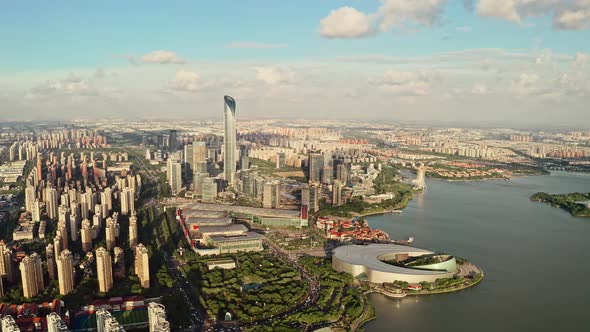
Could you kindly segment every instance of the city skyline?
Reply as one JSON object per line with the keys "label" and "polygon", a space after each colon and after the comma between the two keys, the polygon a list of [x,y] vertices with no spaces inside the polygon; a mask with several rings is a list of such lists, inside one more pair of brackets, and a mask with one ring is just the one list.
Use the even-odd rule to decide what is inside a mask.
{"label": "city skyline", "polygon": [[[511,1],[503,8],[488,0],[462,1],[416,1],[412,7],[405,0],[339,1],[297,5],[258,1],[248,4],[233,4],[235,11],[227,11],[225,2],[204,5],[175,2],[165,8],[154,2],[143,3],[137,12],[138,1],[122,4],[107,2],[100,5],[64,3],[38,4],[29,17],[29,8],[22,4],[3,4],[0,16],[6,41],[0,48],[0,102],[7,111],[0,114],[0,120],[95,118],[118,116],[126,118],[157,118],[163,116],[193,119],[218,119],[218,97],[227,93],[240,101],[240,118],[327,118],[458,123],[528,126],[572,126],[589,119],[583,108],[590,92],[590,74],[588,36],[589,4],[583,1]],[[41,17],[49,24],[42,27],[37,19]],[[234,22],[231,28],[223,25],[228,20]],[[128,29],[129,19],[137,29]],[[167,22],[157,26],[151,22]]]}

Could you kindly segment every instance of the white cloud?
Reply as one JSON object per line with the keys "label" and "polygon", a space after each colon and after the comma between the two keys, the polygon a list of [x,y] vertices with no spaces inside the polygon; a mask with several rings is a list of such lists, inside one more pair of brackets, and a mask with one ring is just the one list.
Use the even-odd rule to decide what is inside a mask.
{"label": "white cloud", "polygon": [[486,95],[490,93],[490,89],[488,88],[486,84],[480,83],[478,83],[474,85],[471,91],[473,94],[480,95]]}
{"label": "white cloud", "polygon": [[180,57],[174,52],[162,50],[158,50],[149,53],[142,56],[142,61],[145,63],[168,64],[183,64],[187,62],[184,59]]}
{"label": "white cloud", "polygon": [[382,5],[377,12],[380,20],[379,26],[382,31],[386,31],[393,27],[398,27],[404,24],[413,24],[423,26],[431,26],[439,21],[446,0],[382,0]]}
{"label": "white cloud", "polygon": [[430,94],[432,87],[432,83],[435,79],[436,74],[424,72],[412,72],[393,70],[386,70],[382,76],[370,80],[370,84],[378,86],[387,92],[397,95],[406,96],[424,96]]}
{"label": "white cloud", "polygon": [[288,46],[287,44],[271,43],[265,43],[246,41],[236,41],[228,45],[229,48],[242,49],[270,49],[287,48]]}
{"label": "white cloud", "polygon": [[523,20],[528,17],[546,15],[552,15],[554,29],[573,30],[580,30],[588,27],[590,20],[590,0],[479,0],[477,10],[478,14],[482,16],[498,18],[523,24]]}
{"label": "white cloud", "polygon": [[579,67],[585,68],[588,62],[590,62],[590,55],[585,53],[578,52],[575,57],[574,62],[575,65]]}
{"label": "white cloud", "polygon": [[99,92],[90,81],[72,73],[64,79],[54,80],[48,80],[31,88],[28,93],[27,96],[31,98],[44,97],[67,96],[97,96]]}
{"label": "white cloud", "polygon": [[266,67],[259,67],[255,68],[256,74],[256,79],[270,85],[288,85],[294,83],[296,77],[295,73],[292,69],[288,67],[274,66],[268,66]]}
{"label": "white cloud", "polygon": [[168,85],[170,89],[179,91],[188,92],[197,92],[203,89],[205,86],[200,77],[196,72],[188,70],[180,70],[176,72],[174,79],[169,81]]}
{"label": "white cloud", "polygon": [[368,15],[357,10],[351,7],[341,7],[341,8],[331,11],[329,15],[321,20],[319,31],[320,35],[327,38],[355,38],[367,36],[373,34],[372,20]]}

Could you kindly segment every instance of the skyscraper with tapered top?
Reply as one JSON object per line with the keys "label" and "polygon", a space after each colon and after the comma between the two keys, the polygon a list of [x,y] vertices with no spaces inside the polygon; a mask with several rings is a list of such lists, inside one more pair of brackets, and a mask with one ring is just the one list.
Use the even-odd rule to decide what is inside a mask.
{"label": "skyscraper with tapered top", "polygon": [[236,103],[232,97],[228,96],[224,96],[224,173],[224,177],[229,186],[233,186],[235,181],[236,165],[236,146],[237,142],[236,133],[236,119],[235,115]]}

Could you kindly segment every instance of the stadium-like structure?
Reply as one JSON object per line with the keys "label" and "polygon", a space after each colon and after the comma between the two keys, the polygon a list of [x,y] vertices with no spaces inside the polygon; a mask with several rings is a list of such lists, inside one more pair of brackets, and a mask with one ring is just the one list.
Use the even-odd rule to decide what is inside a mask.
{"label": "stadium-like structure", "polygon": [[[349,273],[355,278],[375,283],[391,283],[395,281],[405,281],[409,283],[418,283],[423,281],[432,282],[440,278],[452,278],[457,272],[456,260],[453,256],[445,255],[438,255],[431,251],[403,245],[389,244],[370,244],[366,245],[344,245],[334,249],[332,259],[332,266],[336,271]],[[403,263],[413,259],[417,262],[424,261],[424,264],[404,265]],[[436,258],[428,261],[429,257]],[[424,257],[420,261],[418,257]]]}

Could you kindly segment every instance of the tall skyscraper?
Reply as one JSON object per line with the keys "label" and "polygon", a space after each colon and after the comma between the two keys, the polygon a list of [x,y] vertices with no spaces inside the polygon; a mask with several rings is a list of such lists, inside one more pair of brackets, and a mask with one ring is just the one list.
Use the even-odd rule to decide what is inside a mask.
{"label": "tall skyscraper", "polygon": [[32,221],[34,222],[38,222],[41,220],[41,216],[40,203],[38,199],[36,199],[33,204],[32,217]]}
{"label": "tall skyscraper", "polygon": [[337,206],[339,206],[343,204],[342,199],[342,183],[338,180],[334,180],[334,182],[332,186],[332,205]]}
{"label": "tall skyscraper", "polygon": [[321,172],[324,165],[324,158],[322,154],[320,153],[309,153],[308,157],[309,175],[309,182],[319,182],[321,179]]}
{"label": "tall skyscraper", "polygon": [[143,288],[150,288],[149,256],[148,249],[141,243],[137,245],[135,252],[135,272],[139,279],[140,283]]}
{"label": "tall skyscraper", "polygon": [[64,322],[58,314],[54,312],[53,312],[46,316],[47,324],[47,331],[50,332],[65,332],[69,331],[68,328]]}
{"label": "tall skyscraper", "polygon": [[74,290],[74,265],[72,253],[68,250],[63,250],[57,260],[57,270],[58,274],[59,290],[61,295],[66,295]]}
{"label": "tall skyscraper", "polygon": [[175,195],[179,193],[182,189],[182,166],[180,162],[181,161],[169,159],[167,163],[169,182],[171,189],[172,194]]}
{"label": "tall skyscraper", "polygon": [[193,158],[192,162],[193,168],[194,170],[200,162],[207,161],[207,147],[204,142],[193,142]]}
{"label": "tall skyscraper", "polygon": [[149,302],[148,305],[149,332],[170,332],[170,325],[166,318],[166,314],[165,307],[161,304],[153,302]]}
{"label": "tall skyscraper", "polygon": [[236,118],[235,114],[236,104],[235,100],[229,96],[224,96],[224,173],[224,177],[229,186],[233,186],[235,182],[236,164],[236,147],[237,143],[236,130]]}
{"label": "tall skyscraper", "polygon": [[42,263],[38,253],[34,253],[29,256],[25,256],[22,260],[20,264],[21,277],[23,293],[24,297],[29,299],[36,296],[40,292],[44,289],[44,282],[42,272]]}
{"label": "tall skyscraper", "polygon": [[169,147],[170,151],[176,151],[177,149],[178,142],[177,135],[177,130],[169,130]]}
{"label": "tall skyscraper", "polygon": [[99,291],[105,293],[109,291],[113,286],[112,263],[110,252],[106,250],[102,247],[101,247],[96,250],[96,254],[97,274],[99,285]]}

